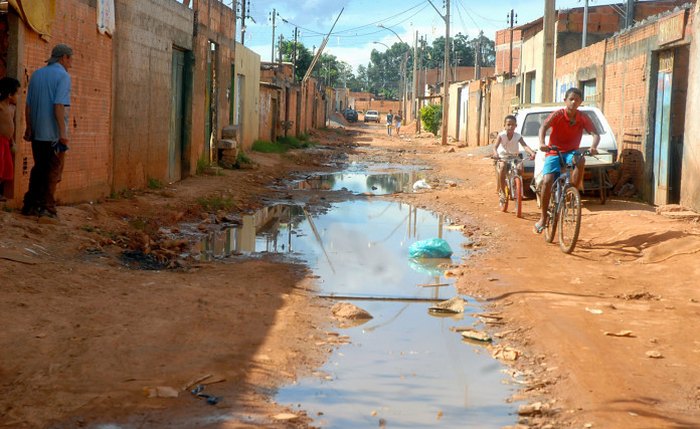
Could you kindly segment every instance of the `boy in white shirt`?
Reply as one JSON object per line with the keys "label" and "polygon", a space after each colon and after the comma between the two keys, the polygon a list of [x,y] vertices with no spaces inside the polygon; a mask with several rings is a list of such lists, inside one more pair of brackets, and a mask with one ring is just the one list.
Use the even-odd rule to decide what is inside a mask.
{"label": "boy in white shirt", "polygon": [[[520,152],[519,146],[522,146],[529,155],[531,160],[535,157],[535,152],[529,148],[520,134],[514,131],[517,125],[516,117],[512,115],[507,115],[504,120],[504,130],[499,133],[494,140],[493,157],[497,159],[508,156],[518,156]],[[499,196],[504,197],[504,192],[506,175],[507,163],[503,161],[499,160],[497,166],[499,179],[498,186]]]}

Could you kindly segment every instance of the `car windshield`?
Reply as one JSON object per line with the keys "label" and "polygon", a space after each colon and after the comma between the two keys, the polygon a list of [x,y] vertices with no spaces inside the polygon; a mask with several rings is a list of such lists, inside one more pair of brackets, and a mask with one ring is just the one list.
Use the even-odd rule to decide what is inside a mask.
{"label": "car windshield", "polygon": [[[537,113],[531,113],[526,116],[523,125],[521,133],[523,137],[534,137],[538,136],[540,126],[544,120],[553,112],[539,112]],[[591,121],[599,135],[605,134],[605,130],[594,111],[581,111],[581,113],[585,114]],[[547,131],[547,135],[551,134],[551,128]]]}

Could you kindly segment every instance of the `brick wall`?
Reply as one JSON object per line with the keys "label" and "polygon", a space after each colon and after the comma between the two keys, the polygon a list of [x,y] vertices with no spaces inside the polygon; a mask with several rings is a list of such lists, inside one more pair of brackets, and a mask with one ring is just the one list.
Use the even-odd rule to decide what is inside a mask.
{"label": "brick wall", "polygon": [[[193,12],[182,5],[168,0],[143,0],[136,2],[129,0],[116,0],[115,7],[118,30],[115,35],[115,87],[114,120],[116,125],[113,130],[114,166],[113,190],[118,191],[129,188],[144,188],[150,179],[168,182],[179,180],[182,176],[182,157],[190,157],[187,153],[181,155],[179,147],[173,167],[169,165],[170,145],[175,143],[171,122],[172,98],[173,47],[178,47],[191,53],[192,45]],[[186,99],[192,100],[187,93]]]}
{"label": "brick wall", "polygon": [[[71,73],[72,81],[71,106],[69,119],[70,149],[67,154],[63,178],[58,187],[56,197],[63,204],[100,198],[110,194],[111,168],[111,141],[110,137],[112,93],[112,38],[97,32],[96,8],[79,0],[56,0],[56,15],[51,28],[52,35],[51,44],[45,41],[25,26],[19,32],[21,40],[11,40],[10,43],[19,43],[19,73],[22,90],[17,112],[23,112],[27,86],[30,75],[44,65],[55,43],[67,43],[74,51]],[[21,141],[18,145],[15,191],[15,198],[20,201],[28,186],[29,172],[32,166],[31,145]],[[20,131],[25,129],[24,114],[17,123]]]}
{"label": "brick wall", "polygon": [[495,80],[490,80],[490,89],[489,94],[490,98],[489,107],[490,105],[489,138],[490,142],[495,135],[503,129],[503,121],[506,116],[513,113],[513,109],[512,100],[519,95],[516,93],[517,83],[517,79],[506,79],[499,82]]}

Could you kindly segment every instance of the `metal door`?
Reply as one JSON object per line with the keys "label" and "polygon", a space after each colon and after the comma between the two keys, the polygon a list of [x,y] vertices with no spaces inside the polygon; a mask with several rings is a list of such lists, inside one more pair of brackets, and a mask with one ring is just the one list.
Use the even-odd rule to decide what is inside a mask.
{"label": "metal door", "polygon": [[663,205],[668,203],[669,191],[669,178],[670,134],[672,91],[673,51],[664,51],[659,54],[659,69],[657,77],[657,84],[655,114],[654,138],[654,205]]}
{"label": "metal door", "polygon": [[168,168],[167,175],[169,183],[181,180],[181,167],[183,140],[184,104],[183,99],[185,55],[184,51],[173,49],[172,58],[171,97],[170,133],[168,153]]}

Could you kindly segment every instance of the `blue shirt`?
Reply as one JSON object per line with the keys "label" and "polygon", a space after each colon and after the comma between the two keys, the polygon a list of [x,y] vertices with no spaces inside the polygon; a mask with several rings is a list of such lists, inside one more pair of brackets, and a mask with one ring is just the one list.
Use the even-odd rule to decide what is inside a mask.
{"label": "blue shirt", "polygon": [[54,105],[61,104],[66,106],[65,115],[66,133],[68,129],[68,114],[70,103],[71,79],[65,68],[60,63],[53,63],[39,69],[32,74],[28,88],[26,102],[30,109],[33,140],[54,142],[60,140],[59,130],[54,111]]}

